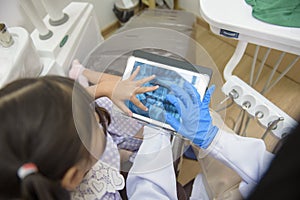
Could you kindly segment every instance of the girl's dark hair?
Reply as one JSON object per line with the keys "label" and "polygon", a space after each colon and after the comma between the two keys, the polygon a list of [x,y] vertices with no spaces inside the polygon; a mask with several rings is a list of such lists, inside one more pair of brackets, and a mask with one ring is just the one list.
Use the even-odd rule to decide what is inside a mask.
{"label": "girl's dark hair", "polygon": [[[90,145],[92,134],[97,123],[95,119],[92,104],[93,100],[83,88],[70,79],[56,76],[47,76],[38,78],[17,80],[0,90],[0,199],[22,198],[23,199],[40,199],[44,200],[53,199],[69,199],[69,193],[61,187],[61,180],[69,168],[82,161],[90,161],[90,154],[87,149]],[[17,175],[17,171],[23,164],[31,162],[37,165],[39,172],[28,176],[22,180]],[[99,114],[106,117],[99,118],[105,122],[109,122],[109,116],[104,109]]]}

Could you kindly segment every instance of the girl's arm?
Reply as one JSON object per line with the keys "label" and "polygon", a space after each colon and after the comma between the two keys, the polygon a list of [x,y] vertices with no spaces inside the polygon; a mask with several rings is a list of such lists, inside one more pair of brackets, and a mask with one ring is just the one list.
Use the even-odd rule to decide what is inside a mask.
{"label": "girl's arm", "polygon": [[141,109],[147,111],[147,109],[136,97],[137,94],[139,94],[155,90],[159,87],[157,86],[147,87],[143,87],[143,85],[156,77],[154,75],[144,78],[140,80],[134,80],[139,72],[140,68],[139,66],[128,79],[124,80],[119,76],[94,71],[86,68],[80,64],[78,60],[74,60],[72,64],[72,68],[71,68],[69,73],[69,77],[75,79],[82,77],[87,81],[95,84],[86,88],[87,90],[95,99],[101,97],[107,97],[111,99],[115,105],[116,105],[124,112],[128,115],[132,117],[132,113],[129,109],[124,102],[125,100],[129,100]]}
{"label": "girl's arm", "polygon": [[125,100],[129,100],[133,103],[138,107],[146,111],[147,111],[147,107],[142,104],[136,97],[137,94],[139,94],[155,90],[159,87],[157,86],[143,87],[143,83],[144,84],[155,78],[155,75],[150,76],[139,80],[134,80],[139,72],[140,68],[139,66],[127,80],[121,80],[121,77],[116,76],[112,75],[107,76],[103,79],[98,84],[88,87],[87,90],[95,99],[101,97],[105,96],[111,99],[115,105],[116,105],[123,111],[130,116],[132,116],[132,112],[129,109],[124,102]]}

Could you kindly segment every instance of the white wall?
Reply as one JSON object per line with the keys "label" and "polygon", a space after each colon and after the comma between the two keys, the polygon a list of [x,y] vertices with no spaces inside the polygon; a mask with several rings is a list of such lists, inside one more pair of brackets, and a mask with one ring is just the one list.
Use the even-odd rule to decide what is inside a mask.
{"label": "white wall", "polygon": [[98,18],[98,20],[100,27],[102,30],[110,25],[116,21],[118,20],[112,10],[115,2],[117,1],[115,0],[86,0],[84,1],[89,2],[93,4]]}
{"label": "white wall", "polygon": [[200,13],[199,2],[201,0],[178,0],[178,6],[183,9],[190,12],[194,13],[195,15],[200,17]]}
{"label": "white wall", "polygon": [[[16,26],[20,26],[26,28],[30,33],[34,28],[34,27],[20,5],[18,0],[0,0],[0,22],[5,23],[9,27]],[[98,18],[99,25],[102,30],[116,21],[117,19],[112,11],[115,0],[82,0],[82,2],[88,2],[93,3],[96,14]],[[41,17],[45,16],[46,12],[42,5],[41,0],[32,0],[37,8],[38,12]],[[70,0],[52,0],[58,8],[62,9],[72,1]]]}

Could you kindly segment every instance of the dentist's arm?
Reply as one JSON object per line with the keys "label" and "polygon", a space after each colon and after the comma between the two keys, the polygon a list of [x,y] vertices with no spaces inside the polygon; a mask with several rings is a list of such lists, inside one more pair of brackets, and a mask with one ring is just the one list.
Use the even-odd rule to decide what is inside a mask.
{"label": "dentist's arm", "polygon": [[144,129],[144,137],[143,142],[136,156],[132,167],[129,172],[126,183],[127,187],[127,195],[130,200],[138,200],[142,199],[153,200],[164,200],[177,199],[176,184],[176,179],[173,164],[172,151],[170,141],[170,137],[169,133],[146,126]]}
{"label": "dentist's arm", "polygon": [[209,110],[209,104],[211,95],[214,90],[214,86],[208,89],[202,101],[196,89],[190,83],[185,83],[183,90],[177,86],[172,86],[172,89],[175,95],[169,95],[167,98],[176,108],[181,116],[181,123],[169,114],[166,117],[168,123],[179,133],[190,140],[195,144],[210,153],[209,154],[237,172],[243,180],[240,186],[240,190],[243,196],[247,196],[251,189],[255,186],[267,169],[273,157],[271,153],[267,152],[264,142],[259,139],[242,137],[234,134],[229,134],[213,125]]}
{"label": "dentist's arm", "polygon": [[240,183],[239,189],[243,197],[246,198],[252,191],[261,179],[269,167],[274,155],[267,151],[264,141],[260,139],[239,136],[239,135],[228,133],[225,131],[220,129],[216,137],[207,150],[211,156],[220,161],[235,171],[242,178],[243,182]]}

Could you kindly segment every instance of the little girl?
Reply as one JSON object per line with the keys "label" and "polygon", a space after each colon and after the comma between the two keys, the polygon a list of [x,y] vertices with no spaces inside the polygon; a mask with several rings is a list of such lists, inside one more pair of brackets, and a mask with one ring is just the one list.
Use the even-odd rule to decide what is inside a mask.
{"label": "little girl", "polygon": [[[103,81],[112,80],[117,82],[121,81],[121,77],[109,74],[97,72],[88,69],[84,67],[80,64],[78,60],[74,60],[71,69],[69,73],[70,78],[77,80],[84,86],[90,94],[94,94],[96,99],[96,103],[100,106],[105,108],[109,112],[111,117],[111,122],[108,131],[112,137],[115,143],[118,145],[119,149],[126,150],[133,152],[137,151],[142,141],[142,125],[138,121],[131,118],[125,117],[119,112],[115,110],[114,104],[115,104],[126,113],[130,116],[132,115],[131,111],[127,108],[123,101],[121,103],[114,101],[113,94],[107,96],[112,98],[103,97],[97,99],[101,94],[99,82]],[[140,87],[145,83],[155,78],[155,76],[151,76],[137,81],[133,81],[139,71],[139,67],[128,80],[130,80],[136,83],[136,85],[131,84],[131,86],[124,86],[124,80],[123,83],[123,90],[128,91],[129,88],[135,92],[131,97],[126,97],[129,99],[139,107],[144,110],[148,109],[134,96],[137,94],[155,90],[159,87],[158,86],[146,87]],[[123,156],[129,157],[132,153],[128,152],[121,151]],[[89,82],[90,82],[96,85],[89,86]],[[116,85],[115,89],[121,90]]]}
{"label": "little girl", "polygon": [[[78,60],[74,60],[69,73],[70,78],[77,80],[80,84],[84,86],[89,93],[95,97],[97,105],[103,107],[110,113],[111,119],[110,124],[108,127],[107,143],[105,151],[100,159],[87,174],[82,182],[72,194],[72,199],[112,199],[122,199],[117,191],[123,188],[125,183],[124,179],[119,173],[121,169],[120,162],[133,161],[134,156],[142,142],[142,136],[143,126],[135,120],[129,117],[125,117],[114,109],[114,103],[122,110],[130,116],[132,115],[131,111],[125,106],[124,101],[115,101],[114,98],[123,99],[118,97],[119,94],[115,93],[108,94],[103,93],[103,88],[101,85],[101,81],[106,83],[109,81],[114,82],[114,86],[115,90],[128,92],[129,91],[133,91],[133,95],[126,97],[143,110],[148,110],[135,96],[135,94],[156,90],[159,86],[149,87],[140,87],[146,82],[151,80],[156,76],[151,76],[141,80],[137,81],[133,81],[139,70],[138,68],[129,79],[132,82],[126,82],[122,81],[122,84],[116,85],[115,83],[121,81],[121,77],[104,73],[96,72],[85,68],[80,64]],[[95,84],[89,87],[89,83]],[[108,173],[100,173],[105,171]],[[131,84],[133,82],[137,85]],[[112,99],[111,101],[108,97]]]}
{"label": "little girl", "polygon": [[[92,187],[86,188],[88,192],[94,192],[94,194],[84,193],[84,199],[117,199],[121,196],[116,191],[124,187],[124,182],[119,172],[119,159],[117,150],[113,161],[109,159],[110,149],[116,148],[109,135],[106,139],[107,127],[110,121],[110,116],[104,108],[93,108],[93,99],[83,88],[70,79],[56,76],[45,76],[45,77],[17,80],[6,86],[0,90],[0,131],[0,199],[40,199],[44,200],[59,199],[70,199],[70,191],[77,189],[71,196],[77,198],[76,194],[84,189],[84,182],[83,177],[96,177],[88,184],[98,191],[93,191]],[[118,83],[108,81],[101,83],[107,95],[112,95],[111,83],[123,92],[115,91],[114,101],[119,102],[129,96],[126,92],[134,95],[134,91],[128,90],[124,93],[122,89],[122,82]],[[126,80],[125,86],[136,83],[134,81]],[[96,121],[95,115],[98,115],[99,122]],[[106,186],[103,191],[100,186]],[[139,91],[139,86],[135,86]]]}
{"label": "little girl", "polygon": [[0,90],[0,116],[1,120],[0,127],[1,132],[0,137],[0,199],[39,199],[43,200],[60,199],[64,200],[70,198],[69,191],[74,190],[81,181],[83,177],[95,162],[95,157],[100,157],[104,150],[106,138],[106,125],[109,121],[109,114],[103,109],[98,108],[99,120],[103,129],[100,129],[95,117],[95,110],[91,107],[92,99],[84,89],[75,84],[73,80],[63,77],[49,76],[37,78],[16,80]]}

